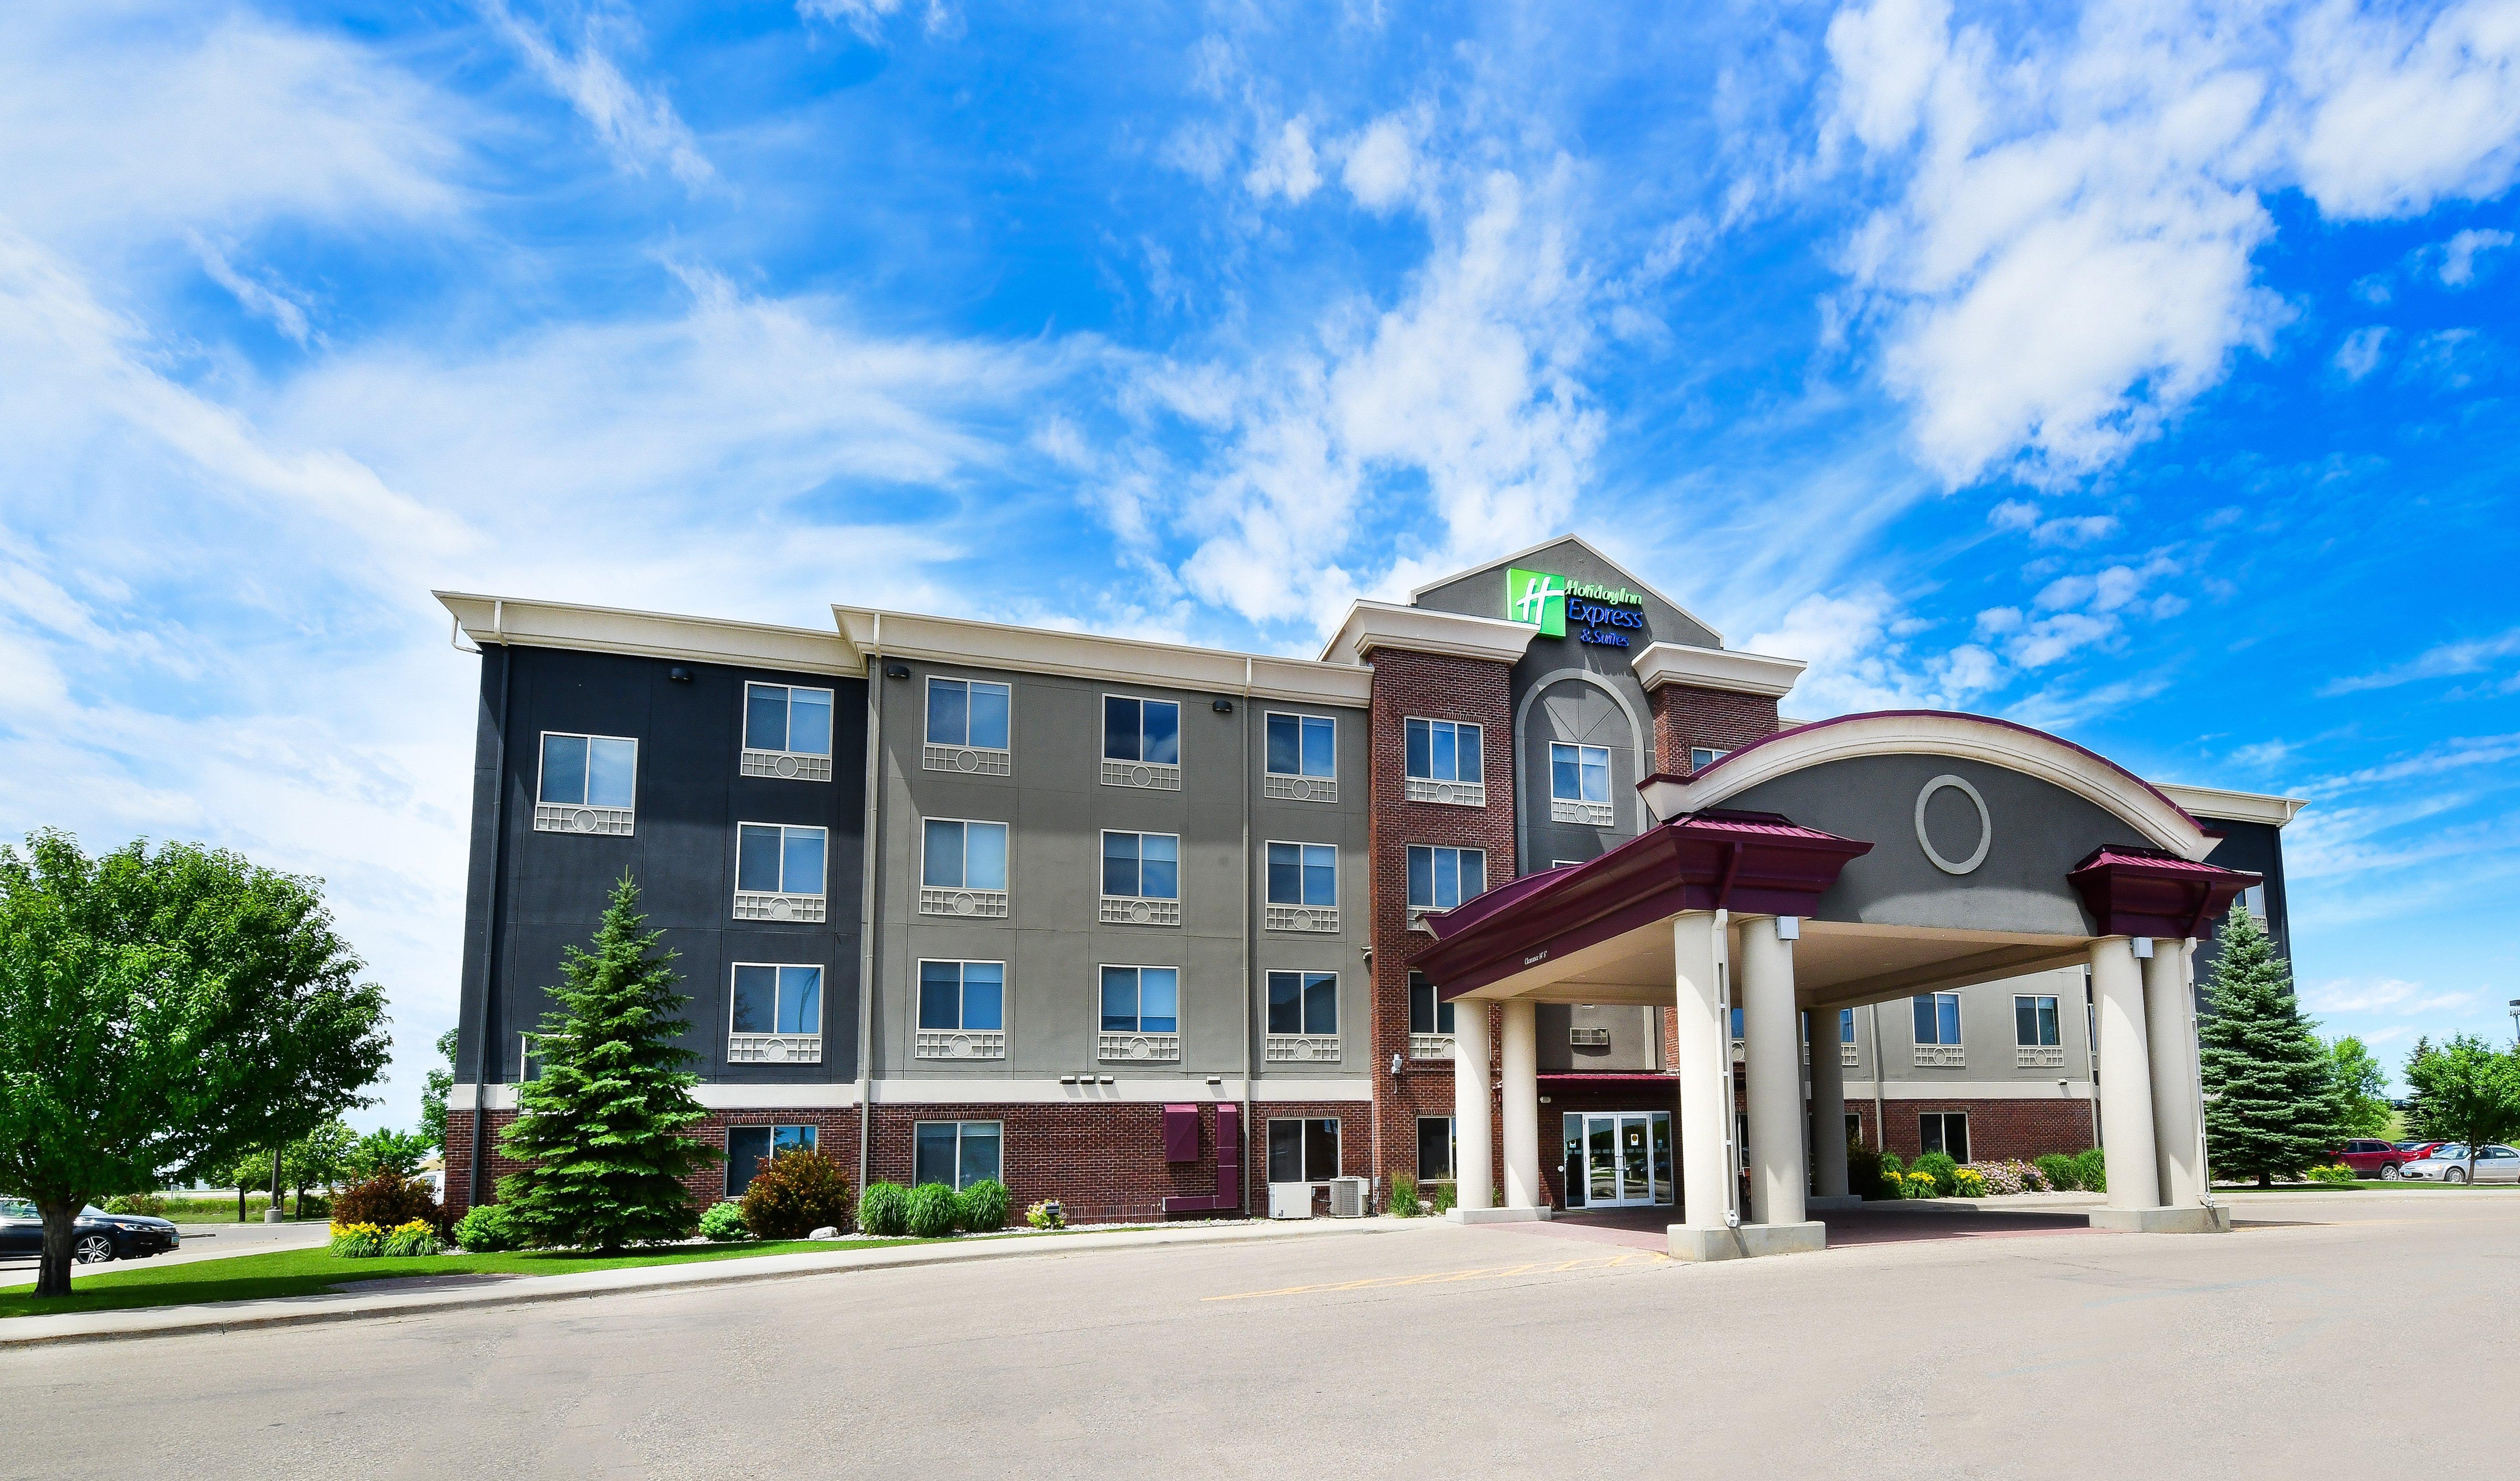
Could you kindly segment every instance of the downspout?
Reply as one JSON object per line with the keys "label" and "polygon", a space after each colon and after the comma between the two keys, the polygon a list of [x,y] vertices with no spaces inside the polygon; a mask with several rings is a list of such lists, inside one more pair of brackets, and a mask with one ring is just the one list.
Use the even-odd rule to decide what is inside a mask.
{"label": "downspout", "polygon": [[874,614],[873,651],[866,660],[869,692],[862,852],[861,934],[857,1048],[857,1085],[860,1125],[857,1189],[862,1196],[868,1184],[871,1167],[872,1109],[873,1006],[877,992],[875,940],[878,919],[880,822],[881,683],[880,611]]}
{"label": "downspout", "polygon": [[2189,1037],[2194,1054],[2190,1067],[2197,1100],[2197,1164],[2200,1182],[2200,1203],[2209,1210],[2215,1207],[2204,1117],[2205,1104],[2201,1074],[2201,1041],[2193,970],[2193,959],[2199,940],[2191,936],[2183,945],[2182,978],[2186,1001],[2184,1005],[2189,1020]]}
{"label": "downspout", "polygon": [[472,1101],[472,1144],[467,1186],[467,1208],[479,1206],[481,1170],[486,1153],[486,1086],[490,1065],[493,1006],[500,975],[498,968],[499,926],[505,893],[507,839],[504,823],[504,802],[509,784],[507,759],[510,700],[512,693],[513,649],[504,640],[504,601],[494,600],[494,640],[500,651],[502,668],[495,755],[495,784],[491,814],[493,849],[490,903],[484,920],[483,991],[475,1042],[476,1057]]}
{"label": "downspout", "polygon": [[1239,1033],[1244,1066],[1241,1100],[1241,1145],[1238,1149],[1241,1212],[1248,1218],[1252,1205],[1252,1147],[1255,1129],[1253,1090],[1253,1022],[1259,1007],[1256,983],[1256,943],[1253,938],[1251,901],[1253,878],[1249,847],[1252,801],[1251,774],[1248,770],[1249,725],[1253,677],[1253,658],[1246,654],[1242,697],[1243,712],[1240,741],[1240,781],[1243,791],[1241,813],[1241,880],[1240,903],[1243,951],[1244,1006]]}
{"label": "downspout", "polygon": [[1886,1153],[1886,1128],[1883,1080],[1886,1072],[1886,1062],[1883,1053],[1878,1011],[1880,1004],[1876,1001],[1868,1007],[1870,1022],[1875,1090],[1873,1098],[1875,1144],[1875,1151]]}

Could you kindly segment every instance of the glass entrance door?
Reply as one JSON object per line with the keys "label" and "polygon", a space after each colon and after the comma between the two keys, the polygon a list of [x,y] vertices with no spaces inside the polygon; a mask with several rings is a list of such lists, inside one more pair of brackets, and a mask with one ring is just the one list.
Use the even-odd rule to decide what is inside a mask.
{"label": "glass entrance door", "polygon": [[1642,1113],[1570,1113],[1565,1116],[1567,1148],[1567,1201],[1570,1207],[1599,1208],[1673,1203],[1671,1112]]}

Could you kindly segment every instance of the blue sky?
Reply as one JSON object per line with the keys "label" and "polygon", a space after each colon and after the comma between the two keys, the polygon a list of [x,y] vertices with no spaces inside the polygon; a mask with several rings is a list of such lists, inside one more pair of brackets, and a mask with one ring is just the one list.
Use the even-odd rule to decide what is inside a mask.
{"label": "blue sky", "polygon": [[1916,704],[1975,708],[2057,730],[2153,777],[2311,798],[2289,836],[2298,973],[2313,1009],[2396,1059],[2418,1032],[2507,1032],[2520,904],[2520,604],[2512,594],[2520,6],[1934,5],[1002,7],[953,0],[817,0],[644,8],[499,3],[333,7],[24,1],[0,13],[0,837],[53,823],[101,847],[136,834],[205,839],[319,876],[393,1000],[399,1058],[375,1122],[406,1123],[456,990],[472,661],[450,651],[436,586],[821,625],[833,599],[1308,653],[1343,606],[1573,528],[1751,648],[1813,660],[1791,714]]}

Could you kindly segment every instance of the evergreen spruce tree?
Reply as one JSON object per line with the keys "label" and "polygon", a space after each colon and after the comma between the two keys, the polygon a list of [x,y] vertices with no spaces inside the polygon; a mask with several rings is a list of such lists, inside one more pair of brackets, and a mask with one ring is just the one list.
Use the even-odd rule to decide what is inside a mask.
{"label": "evergreen spruce tree", "polygon": [[2209,1017],[2199,1026],[2209,1161],[2219,1177],[2254,1177],[2263,1188],[2275,1176],[2297,1176],[2337,1145],[2343,1135],[2343,1117],[2329,1056],[2293,996],[2288,967],[2246,911],[2232,911],[2223,926],[2220,959],[2208,989]]}
{"label": "evergreen spruce tree", "polygon": [[571,946],[563,963],[564,984],[554,990],[561,1009],[546,1017],[539,1033],[540,1074],[519,1089],[519,1115],[501,1137],[502,1152],[529,1166],[499,1181],[499,1199],[530,1244],[615,1250],[633,1243],[689,1237],[699,1212],[682,1179],[720,1155],[687,1131],[705,1114],[692,1092],[698,1078],[685,1067],[698,1056],[676,1043],[689,1026],[670,953],[656,949],[661,932],[645,932],[636,885],[626,874],[613,890],[590,955]]}

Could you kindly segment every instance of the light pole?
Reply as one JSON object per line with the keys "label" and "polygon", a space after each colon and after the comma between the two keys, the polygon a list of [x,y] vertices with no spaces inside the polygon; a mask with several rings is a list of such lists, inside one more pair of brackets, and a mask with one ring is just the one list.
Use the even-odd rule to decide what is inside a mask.
{"label": "light pole", "polygon": [[2509,1000],[2508,1006],[2514,1024],[2515,1051],[2520,1051],[2520,999]]}

